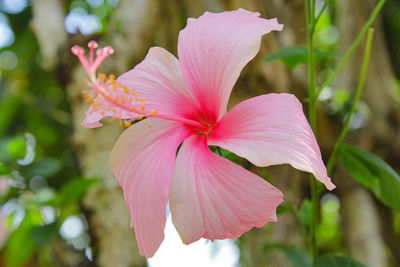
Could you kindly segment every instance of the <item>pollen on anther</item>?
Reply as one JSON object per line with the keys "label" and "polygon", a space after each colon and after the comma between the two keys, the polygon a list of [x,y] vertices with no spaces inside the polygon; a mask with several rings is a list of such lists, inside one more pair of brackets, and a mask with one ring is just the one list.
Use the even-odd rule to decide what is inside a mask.
{"label": "pollen on anther", "polygon": [[122,121],[124,122],[124,125],[127,129],[130,125],[131,127],[131,122],[127,120]]}
{"label": "pollen on anther", "polygon": [[105,80],[106,76],[104,73],[99,73],[98,76],[100,82],[103,82]]}

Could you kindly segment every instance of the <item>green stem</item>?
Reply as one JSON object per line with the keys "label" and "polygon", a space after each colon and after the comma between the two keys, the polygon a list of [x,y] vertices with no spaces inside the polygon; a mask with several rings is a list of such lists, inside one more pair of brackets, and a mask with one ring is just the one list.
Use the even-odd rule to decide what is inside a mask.
{"label": "green stem", "polygon": [[366,34],[368,30],[376,18],[386,1],[387,0],[380,0],[376,6],[375,7],[367,21],[360,32],[355,40],[347,51],[342,59],[334,70],[329,76],[325,82],[318,88],[314,96],[317,99],[319,95],[323,89],[331,84],[347,62],[352,55],[359,44]]}
{"label": "green stem", "polygon": [[320,12],[316,18],[313,24],[313,31],[315,31],[315,28],[318,23],[319,19],[320,19],[324,12],[331,0],[326,0],[324,3],[324,4]]}
{"label": "green stem", "polygon": [[333,151],[329,159],[327,167],[328,176],[331,175],[334,166],[336,161],[338,150],[344,139],[349,128],[352,117],[355,112],[363,90],[365,82],[371,50],[373,37],[374,33],[374,29],[369,27],[368,32],[367,39],[364,57],[361,72],[359,81],[355,97],[351,108],[344,125],[334,147]]}
{"label": "green stem", "polygon": [[[308,58],[308,71],[309,93],[309,97],[310,101],[309,104],[308,117],[310,125],[314,133],[316,129],[316,99],[314,96],[316,87],[315,68],[314,41],[313,39],[315,26],[315,0],[306,0],[307,34]],[[317,255],[318,255],[316,237],[316,231],[318,223],[318,215],[319,205],[317,186],[316,181],[313,175],[310,176],[311,194],[311,200],[313,204],[312,221],[310,229],[310,247],[313,259],[316,259]]]}

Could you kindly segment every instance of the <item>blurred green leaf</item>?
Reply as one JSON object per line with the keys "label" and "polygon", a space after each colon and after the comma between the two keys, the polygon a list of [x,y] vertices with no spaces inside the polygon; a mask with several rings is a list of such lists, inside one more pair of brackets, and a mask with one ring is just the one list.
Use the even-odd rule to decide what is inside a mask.
{"label": "blurred green leaf", "polygon": [[5,132],[9,124],[13,121],[14,117],[17,112],[20,105],[20,104],[16,97],[10,95],[5,97],[4,97],[0,103],[0,137]]}
{"label": "blurred green leaf", "polygon": [[277,215],[280,215],[286,213],[290,211],[292,211],[296,208],[292,205],[290,205],[282,204],[278,206],[276,211]]}
{"label": "blurred green leaf", "polygon": [[38,161],[27,169],[24,174],[26,175],[24,176],[31,177],[36,176],[38,175],[46,177],[50,177],[58,173],[62,167],[61,164],[60,160],[53,158],[42,158],[42,159]]}
{"label": "blurred green leaf", "polygon": [[344,104],[348,101],[350,100],[350,95],[351,97],[349,90],[345,89],[337,89],[336,91],[335,89],[332,99],[333,101],[339,103],[343,105]]}
{"label": "blurred green leaf", "polygon": [[299,219],[302,224],[307,226],[311,226],[312,220],[312,205],[313,205],[311,201],[307,199],[305,199],[302,204],[299,211]]}
{"label": "blurred green leaf", "polygon": [[312,267],[312,260],[310,256],[305,252],[299,249],[294,246],[281,244],[268,244],[263,248],[267,251],[276,250],[283,252],[286,257],[294,266],[303,267]]}
{"label": "blurred green leaf", "polygon": [[[265,58],[265,62],[270,62],[275,60],[279,60],[286,64],[290,69],[294,69],[299,64],[307,63],[308,48],[304,46],[292,46],[288,47],[284,47],[279,49],[271,54]],[[334,53],[326,52],[318,49],[314,50],[316,60],[321,60],[336,56]]]}
{"label": "blurred green leaf", "polygon": [[367,266],[349,257],[342,255],[337,254],[333,255],[324,255],[318,258],[317,259],[314,264],[314,267],[367,267]]}
{"label": "blurred green leaf", "polygon": [[65,185],[61,188],[60,197],[60,201],[65,202],[71,202],[79,200],[86,191],[95,183],[99,181],[99,179],[93,179],[78,178],[70,181]]}
{"label": "blurred green leaf", "polygon": [[12,171],[11,170],[8,166],[1,162],[0,163],[0,175],[3,175],[8,174]]}
{"label": "blurred green leaf", "polygon": [[235,162],[240,158],[237,155],[230,151],[226,149],[222,148],[220,148],[222,152],[222,156],[227,159],[231,161]]}
{"label": "blurred green leaf", "polygon": [[29,260],[33,254],[36,247],[31,237],[31,233],[33,229],[34,225],[33,225],[29,215],[27,214],[19,226],[10,236],[6,244],[5,251],[5,267],[19,267],[25,265]]}
{"label": "blurred green leaf", "polygon": [[371,190],[380,201],[400,212],[400,177],[389,165],[382,160],[371,153],[354,146],[348,145],[342,145],[339,150],[339,156],[343,164],[352,177],[359,182]]}
{"label": "blurred green leaf", "polygon": [[19,137],[15,137],[8,142],[7,147],[7,151],[12,159],[16,160],[24,157],[26,153],[26,139],[22,136],[17,136]]}
{"label": "blurred green leaf", "polygon": [[317,228],[317,232],[318,240],[323,241],[332,241],[334,238],[339,236],[340,228],[339,229],[340,215],[339,211],[340,205],[338,201],[339,200],[331,199],[326,200],[321,206],[320,223]]}
{"label": "blurred green leaf", "polygon": [[58,231],[57,223],[55,222],[53,223],[39,226],[33,229],[31,233],[31,237],[34,243],[39,247],[43,247],[53,240],[53,239],[57,237]]}

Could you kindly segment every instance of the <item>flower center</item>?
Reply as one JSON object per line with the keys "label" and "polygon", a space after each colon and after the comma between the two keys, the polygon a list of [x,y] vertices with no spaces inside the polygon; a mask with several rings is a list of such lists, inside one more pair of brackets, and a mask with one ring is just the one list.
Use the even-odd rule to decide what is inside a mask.
{"label": "flower center", "polygon": [[197,121],[198,121],[201,126],[202,127],[194,126],[190,126],[193,133],[196,134],[201,135],[205,135],[209,136],[212,132],[215,122],[212,122],[212,123],[208,121],[204,114],[202,114],[201,118],[196,120]]}

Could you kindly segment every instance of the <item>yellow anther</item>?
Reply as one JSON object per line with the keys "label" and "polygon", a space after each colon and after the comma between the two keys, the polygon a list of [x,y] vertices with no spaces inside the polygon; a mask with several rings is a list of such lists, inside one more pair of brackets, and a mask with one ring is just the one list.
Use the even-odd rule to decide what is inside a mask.
{"label": "yellow anther", "polygon": [[104,87],[100,87],[99,89],[101,92],[102,93],[103,93],[105,97],[109,99],[111,96],[110,95]]}
{"label": "yellow anther", "polygon": [[113,123],[113,119],[111,119],[106,123],[111,124]]}
{"label": "yellow anther", "polygon": [[142,111],[143,111],[145,107],[144,108],[144,104],[141,104],[141,107],[140,107]]}
{"label": "yellow anther", "polygon": [[150,115],[155,115],[156,113],[156,109],[153,109]]}
{"label": "yellow anther", "polygon": [[108,80],[110,80],[110,82],[114,82],[115,78],[115,75],[114,74],[110,74],[108,77]]}
{"label": "yellow anther", "polygon": [[118,125],[118,127],[122,127],[123,126],[121,122],[119,120]]}
{"label": "yellow anther", "polygon": [[98,76],[100,82],[102,82],[106,79],[106,75],[103,73],[99,73]]}
{"label": "yellow anther", "polygon": [[122,121],[124,122],[124,126],[128,128],[130,125],[131,127],[131,122],[127,120]]}
{"label": "yellow anther", "polygon": [[124,92],[128,94],[130,91],[126,86],[122,86],[124,90]]}
{"label": "yellow anther", "polygon": [[138,115],[137,120],[142,120],[143,118],[143,116],[139,116]]}

